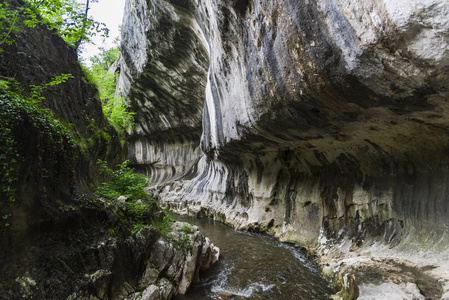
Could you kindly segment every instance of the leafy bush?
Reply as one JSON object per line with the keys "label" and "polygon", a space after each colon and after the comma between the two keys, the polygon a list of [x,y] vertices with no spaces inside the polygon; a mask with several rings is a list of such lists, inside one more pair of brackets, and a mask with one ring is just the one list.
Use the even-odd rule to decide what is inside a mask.
{"label": "leafy bush", "polygon": [[[170,223],[174,221],[168,213],[161,210],[157,202],[148,195],[144,189],[148,186],[149,182],[148,178],[141,174],[135,173],[128,165],[130,161],[126,161],[118,165],[116,170],[110,169],[105,161],[99,160],[97,162],[100,166],[100,172],[111,178],[111,181],[102,184],[96,189],[97,194],[109,200],[114,200],[123,195],[128,199],[124,202],[125,210],[125,215],[131,219],[133,223],[132,235],[136,235],[141,228],[148,226],[155,228],[159,232],[164,235],[170,231]],[[120,203],[116,204],[120,207]]]}
{"label": "leafy bush", "polygon": [[111,181],[101,184],[96,191],[98,195],[110,200],[114,200],[123,195],[129,198],[129,201],[135,201],[141,199],[150,199],[148,194],[143,190],[148,186],[149,182],[148,178],[141,174],[136,173],[128,166],[129,162],[128,160],[117,166],[117,170],[114,171],[108,167],[107,162],[100,160],[96,161],[100,166],[100,172],[111,178]]}
{"label": "leafy bush", "polygon": [[163,210],[163,215],[162,219],[153,219],[151,223],[151,227],[156,229],[160,234],[165,235],[170,232],[171,229],[170,224],[175,221],[174,220],[169,214],[168,212],[164,211]]}
{"label": "leafy bush", "polygon": [[135,114],[128,111],[129,107],[124,101],[124,97],[120,97],[112,96],[106,101],[102,100],[103,106],[103,112],[111,125],[115,128],[118,133],[122,135],[126,132],[130,131],[135,127],[133,114]]}
{"label": "leafy bush", "polygon": [[192,249],[193,245],[193,241],[190,236],[191,235],[185,234],[181,234],[181,236],[180,237],[176,239],[172,239],[174,244],[176,248],[184,250],[188,250]]}
{"label": "leafy bush", "polygon": [[81,44],[85,42],[90,42],[91,38],[98,33],[107,38],[109,30],[105,26],[105,25],[94,20],[88,15],[89,5],[98,0],[92,0],[81,3],[77,0],[25,0],[22,2],[16,2],[12,0],[0,2],[0,42],[0,47],[4,44],[10,45],[14,43],[13,34],[21,31],[26,27],[34,28],[38,25],[42,25],[56,32],[74,49],[78,50]]}
{"label": "leafy bush", "polygon": [[186,224],[184,225],[183,225],[181,229],[184,233],[189,234],[194,234],[195,232],[192,226]]}

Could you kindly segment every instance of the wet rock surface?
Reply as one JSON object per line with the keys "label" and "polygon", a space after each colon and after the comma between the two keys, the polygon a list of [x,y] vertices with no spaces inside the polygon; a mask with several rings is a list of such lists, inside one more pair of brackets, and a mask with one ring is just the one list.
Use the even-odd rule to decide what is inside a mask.
{"label": "wet rock surface", "polygon": [[[179,213],[211,217],[242,229],[267,231],[286,241],[290,240],[317,247],[323,237],[337,245],[342,241],[350,241],[353,248],[369,249],[370,244],[387,245],[372,256],[395,253],[413,262],[440,266],[436,277],[446,282],[449,278],[444,271],[447,259],[449,197],[447,187],[448,178],[447,133],[449,126],[447,98],[448,62],[448,5],[443,1],[359,1],[355,4],[337,0],[303,1],[139,1],[129,0],[126,14],[134,19],[124,25],[124,32],[148,29],[143,48],[148,53],[157,53],[161,63],[182,58],[191,66],[198,48],[207,49],[208,59],[200,58],[196,63],[208,63],[207,77],[197,77],[199,92],[191,101],[193,108],[204,100],[201,138],[187,139],[200,144],[203,154],[178,148],[169,153],[172,143],[161,142],[157,148],[146,147],[146,154],[132,147],[130,157],[144,156],[149,159],[134,159],[138,164],[165,167],[149,171],[159,183],[159,194],[167,207]],[[156,72],[158,63],[155,54],[139,56],[137,72],[125,71],[123,76],[130,79],[126,88],[130,102],[146,103],[151,109],[135,107],[144,123],[155,124],[150,116],[160,116],[157,105],[167,106],[167,95],[147,98],[172,81],[179,84],[192,77],[189,72],[174,76],[165,71],[156,76],[168,76],[162,85],[144,87],[139,80],[148,72]],[[159,45],[158,28],[175,28],[181,12],[188,17],[190,26],[189,44],[202,45],[197,48],[187,47],[181,50],[170,43],[175,35],[169,35],[168,42]],[[198,113],[174,108],[163,130],[156,128],[144,139],[177,129],[181,120],[198,117]],[[123,34],[123,44],[134,44],[132,35]],[[184,107],[188,99],[169,92]],[[137,130],[133,135],[140,138],[142,131]],[[164,155],[159,155],[159,149],[164,149]]]}

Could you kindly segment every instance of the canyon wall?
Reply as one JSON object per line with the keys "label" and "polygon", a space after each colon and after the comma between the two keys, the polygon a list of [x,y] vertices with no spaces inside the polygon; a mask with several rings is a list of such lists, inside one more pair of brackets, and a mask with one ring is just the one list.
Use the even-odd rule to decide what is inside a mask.
{"label": "canyon wall", "polygon": [[152,175],[162,202],[176,212],[211,217],[242,229],[268,231],[282,239],[318,246],[341,240],[349,241],[354,248],[378,242],[407,252],[438,253],[433,257],[437,263],[443,263],[448,256],[449,202],[448,112],[449,48],[449,4],[444,1],[367,0],[354,2],[339,0],[234,1],[230,0],[127,0],[122,39],[122,91],[137,114],[138,128],[131,135],[130,158]]}
{"label": "canyon wall", "polygon": [[121,73],[119,81],[119,88],[122,94],[127,96],[134,112],[137,127],[129,139],[129,158],[136,168],[151,173],[153,182],[159,182],[185,174],[201,154],[199,143],[201,132],[202,109],[208,66],[208,49],[205,42],[199,40],[200,29],[192,16],[188,11],[170,6],[166,7],[164,1],[157,2],[150,9],[145,1],[127,1],[124,19],[124,27],[121,48],[122,52]]}

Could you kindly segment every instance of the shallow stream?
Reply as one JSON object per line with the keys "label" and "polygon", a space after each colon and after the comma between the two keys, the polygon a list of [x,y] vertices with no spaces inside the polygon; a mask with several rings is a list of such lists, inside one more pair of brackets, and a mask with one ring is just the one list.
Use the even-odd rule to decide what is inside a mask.
{"label": "shallow stream", "polygon": [[201,282],[193,287],[186,295],[178,295],[175,299],[179,300],[192,299],[198,300],[207,299],[275,299],[283,300],[294,299],[329,299],[332,290],[324,279],[319,276],[318,271],[314,265],[307,261],[306,257],[292,245],[280,243],[275,239],[264,234],[238,232],[220,223],[204,219],[198,219],[182,216],[174,216],[177,220],[191,223],[199,227],[202,233],[209,238],[214,244],[220,248],[221,254],[220,260],[209,270],[201,274]]}

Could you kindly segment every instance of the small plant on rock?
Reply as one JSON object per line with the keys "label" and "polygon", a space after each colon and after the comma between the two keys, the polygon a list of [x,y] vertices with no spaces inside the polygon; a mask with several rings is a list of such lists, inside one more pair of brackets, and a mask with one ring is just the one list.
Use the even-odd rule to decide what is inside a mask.
{"label": "small plant on rock", "polygon": [[175,237],[173,235],[171,238],[175,247],[178,249],[184,250],[188,251],[192,249],[193,245],[193,241],[191,235],[189,234],[181,233],[180,235]]}
{"label": "small plant on rock", "polygon": [[186,224],[182,226],[181,230],[187,234],[194,234],[195,232],[192,226]]}

